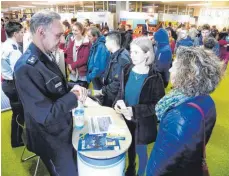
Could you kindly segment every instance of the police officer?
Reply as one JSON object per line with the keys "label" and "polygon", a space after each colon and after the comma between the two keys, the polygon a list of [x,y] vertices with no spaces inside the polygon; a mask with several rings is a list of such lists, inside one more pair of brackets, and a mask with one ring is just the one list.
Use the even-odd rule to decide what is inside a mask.
{"label": "police officer", "polygon": [[62,73],[56,63],[52,53],[54,51],[58,48],[61,36],[64,32],[60,21],[60,15],[54,12],[48,11],[42,11],[33,15],[30,22],[30,29],[32,37],[32,42],[26,51],[18,61],[15,66],[15,81],[19,96],[23,105],[26,129],[27,141],[27,148],[41,157],[51,176],[77,176],[77,171],[76,160],[74,157],[72,141],[72,121],[71,110],[77,106],[77,101],[85,101],[86,97],[86,89],[76,85],[71,91]]}
{"label": "police officer", "polygon": [[19,101],[13,79],[14,66],[16,62],[20,57],[22,54],[20,50],[19,49],[19,45],[18,43],[23,41],[23,27],[20,23],[16,22],[8,22],[5,27],[6,32],[8,36],[8,39],[4,42],[2,47],[1,64],[1,71],[3,80],[2,85],[2,89],[3,91],[9,99],[12,110],[11,132],[11,146],[13,147],[17,147],[23,145],[23,143],[21,137],[22,132],[22,128],[17,124],[16,119],[21,123],[23,123],[24,119],[23,114],[23,109]]}

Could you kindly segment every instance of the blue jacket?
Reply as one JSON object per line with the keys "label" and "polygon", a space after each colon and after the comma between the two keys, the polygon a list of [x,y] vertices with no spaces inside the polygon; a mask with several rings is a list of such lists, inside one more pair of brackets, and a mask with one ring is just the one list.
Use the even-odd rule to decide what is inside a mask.
{"label": "blue jacket", "polygon": [[69,88],[65,78],[57,65],[48,58],[35,44],[31,43],[29,47],[17,62],[14,68],[15,72],[14,74],[16,87],[23,106],[25,122],[26,126],[27,146],[28,149],[40,156],[46,156],[51,158],[56,155],[57,151],[67,145],[71,145],[72,127],[72,119],[71,110],[77,106],[77,97],[71,92],[69,92]]}
{"label": "blue jacket", "polygon": [[193,46],[193,42],[190,37],[185,38],[187,39],[182,39],[178,41],[176,45],[176,49],[180,46],[185,46],[190,47],[188,46]]}
{"label": "blue jacket", "polygon": [[108,63],[109,57],[110,54],[105,45],[105,38],[104,36],[100,36],[95,42],[92,46],[90,50],[90,52],[88,60],[88,66],[87,79],[88,83],[90,83],[92,79],[96,78],[94,77],[99,77],[103,74]]}
{"label": "blue jacket", "polygon": [[[205,131],[206,143],[207,143],[211,135],[214,126],[216,121],[216,112],[215,105],[213,101],[210,96],[198,96],[178,106],[171,109],[165,114],[160,123],[158,134],[155,144],[150,156],[147,167],[147,176],[202,176],[202,170],[203,144],[204,133]],[[187,104],[188,102],[192,102],[200,106],[204,113],[205,117],[205,130],[204,132],[203,120],[200,112],[195,108]]]}
{"label": "blue jacket", "polygon": [[170,68],[170,66],[172,62],[172,53],[171,48],[169,44],[169,40],[168,35],[166,30],[161,28],[155,33],[154,38],[156,42],[157,48],[155,58],[156,68],[158,69],[159,73],[161,69],[166,68]]}

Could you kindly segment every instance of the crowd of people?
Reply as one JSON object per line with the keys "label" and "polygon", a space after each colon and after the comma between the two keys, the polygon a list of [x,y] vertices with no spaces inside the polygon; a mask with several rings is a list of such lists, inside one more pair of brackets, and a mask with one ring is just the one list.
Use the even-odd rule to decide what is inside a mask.
{"label": "crowd of people", "polygon": [[224,61],[226,65],[229,59],[227,45],[229,42],[229,28],[224,27],[222,31],[220,33],[219,30],[214,25],[211,27],[207,24],[202,25],[197,28],[196,25],[191,25],[189,30],[185,24],[182,24],[177,27],[172,27],[171,23],[170,22],[167,28],[166,26],[166,30],[169,32],[170,44],[171,48],[173,52],[180,46],[188,46],[186,47],[193,46],[200,46],[204,45],[206,49],[210,49],[214,51],[217,56]]}
{"label": "crowd of people", "polygon": [[[210,137],[216,121],[216,109],[213,99],[209,96],[216,88],[222,77],[229,59],[229,32],[224,28],[220,34],[214,25],[212,30],[208,24],[204,25],[197,29],[194,24],[189,30],[185,25],[181,25],[175,29],[170,22],[167,27],[158,29],[151,37],[147,25],[144,29],[143,37],[133,38],[133,31],[130,24],[120,24],[117,30],[111,31],[105,22],[103,26],[93,24],[88,18],[82,24],[74,17],[70,23],[66,20],[62,21],[58,13],[49,11],[42,11],[33,15],[30,21],[26,21],[22,24],[2,18],[2,44],[3,50],[1,58],[2,68],[2,89],[9,99],[13,111],[11,139],[12,148],[23,145],[20,136],[23,129],[17,130],[18,121],[26,124],[27,148],[41,157],[51,175],[59,175],[70,176],[77,175],[76,153],[71,143],[72,129],[72,121],[71,110],[78,105],[78,100],[84,102],[87,96],[87,90],[91,82],[93,86],[93,96],[104,106],[110,107],[123,116],[132,136],[132,142],[128,152],[128,165],[125,176],[141,176],[184,175],[203,175],[203,162],[205,165],[205,147]],[[54,54],[59,51],[63,52],[66,66],[67,78],[62,75]],[[155,143],[148,160],[147,151],[147,145],[153,142]],[[171,82],[172,90],[165,96],[165,89]],[[136,174],[136,154],[139,158],[139,167]],[[123,99],[127,109],[120,108]]]}

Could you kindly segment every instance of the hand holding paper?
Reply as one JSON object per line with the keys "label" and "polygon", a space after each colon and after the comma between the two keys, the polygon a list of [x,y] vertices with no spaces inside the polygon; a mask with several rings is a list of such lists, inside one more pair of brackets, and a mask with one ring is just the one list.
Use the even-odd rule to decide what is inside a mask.
{"label": "hand holding paper", "polygon": [[121,109],[126,109],[126,106],[123,100],[118,100],[115,105],[114,108],[117,113],[121,114]]}
{"label": "hand holding paper", "polygon": [[72,70],[71,69],[71,74],[76,75],[76,71]]}
{"label": "hand holding paper", "polygon": [[121,112],[127,120],[131,120],[131,118],[133,115],[132,107],[128,107],[125,109],[121,109]]}
{"label": "hand holding paper", "polygon": [[127,120],[131,120],[131,118],[133,115],[132,107],[126,107],[126,106],[123,100],[118,100],[115,105],[114,108],[115,109],[117,113],[121,114],[125,115],[124,116]]}

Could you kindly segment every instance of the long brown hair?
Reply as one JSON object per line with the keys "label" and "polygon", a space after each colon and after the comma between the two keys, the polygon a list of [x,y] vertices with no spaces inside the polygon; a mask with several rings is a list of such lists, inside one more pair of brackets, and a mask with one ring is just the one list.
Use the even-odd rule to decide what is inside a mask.
{"label": "long brown hair", "polygon": [[72,25],[77,27],[78,27],[78,28],[82,33],[83,36],[85,33],[85,29],[83,25],[79,22],[76,22]]}

